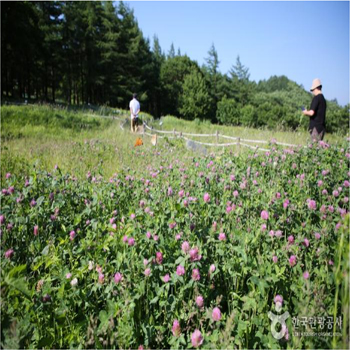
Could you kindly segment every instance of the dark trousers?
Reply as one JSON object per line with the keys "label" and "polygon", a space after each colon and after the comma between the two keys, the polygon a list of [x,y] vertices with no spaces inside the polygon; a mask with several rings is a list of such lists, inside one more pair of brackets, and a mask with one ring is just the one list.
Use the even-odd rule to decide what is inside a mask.
{"label": "dark trousers", "polygon": [[138,122],[138,118],[133,118],[135,119],[131,119],[131,130],[132,132],[136,132],[137,130]]}

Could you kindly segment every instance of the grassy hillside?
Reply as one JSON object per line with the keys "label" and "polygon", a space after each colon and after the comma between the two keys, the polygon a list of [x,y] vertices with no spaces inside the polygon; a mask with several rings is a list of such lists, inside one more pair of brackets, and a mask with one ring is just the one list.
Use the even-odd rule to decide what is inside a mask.
{"label": "grassy hillside", "polygon": [[[125,125],[125,130],[120,127],[127,117],[126,111],[121,111],[114,113],[110,110],[105,110],[106,114],[117,114],[116,119],[104,118],[97,114],[54,108],[47,106],[2,106],[1,111],[1,178],[3,179],[7,172],[18,174],[28,174],[33,167],[51,171],[57,164],[63,172],[68,172],[80,178],[85,177],[88,171],[108,177],[124,168],[129,168],[144,171],[149,163],[157,163],[157,157],[149,159],[139,154],[145,149],[153,147],[148,141],[142,148],[135,149],[134,144],[138,136],[130,133],[129,128],[129,120]],[[150,118],[148,114],[143,114],[144,119]],[[162,150],[160,145],[157,150]],[[174,153],[178,152],[174,148]]]}
{"label": "grassy hillside", "polygon": [[[125,125],[124,131],[120,126],[128,116],[127,111],[116,111],[109,109],[85,111],[71,110],[46,106],[2,106],[1,111],[1,143],[1,179],[7,172],[28,174],[33,166],[50,171],[57,165],[65,172],[71,173],[78,177],[85,177],[88,171],[94,172],[103,176],[108,177],[124,168],[130,168],[137,172],[148,173],[147,169],[148,165],[156,166],[161,161],[156,153],[171,149],[173,156],[183,159],[194,154],[186,150],[185,141],[159,138],[153,157],[151,152],[141,153],[154,147],[150,143],[149,136],[144,136],[144,146],[137,148],[133,147],[137,136],[129,132],[129,121]],[[169,130],[196,133],[216,133],[252,139],[269,141],[273,138],[281,142],[305,145],[310,140],[306,131],[291,132],[275,131],[259,129],[213,125],[208,122],[201,122],[197,120],[191,122],[168,116],[162,119],[151,122],[151,115],[143,114],[143,118],[156,129]],[[335,134],[326,134],[326,141],[335,144],[343,141],[345,137]],[[190,137],[195,140],[212,143],[216,143],[216,137],[203,138]],[[117,116],[114,120],[110,118],[102,118],[101,113],[108,116]],[[233,142],[219,137],[219,143]],[[224,149],[228,151],[237,151],[235,146]],[[209,148],[208,152],[217,151],[217,147]],[[242,148],[242,152],[248,151]]]}

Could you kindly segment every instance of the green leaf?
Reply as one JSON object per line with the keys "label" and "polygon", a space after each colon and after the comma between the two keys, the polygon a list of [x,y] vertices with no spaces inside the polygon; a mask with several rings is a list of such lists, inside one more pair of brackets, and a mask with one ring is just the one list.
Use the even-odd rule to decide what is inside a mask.
{"label": "green leaf", "polygon": [[50,245],[46,245],[48,246],[44,246],[46,247],[43,249],[41,254],[45,256],[48,255],[50,249]]}
{"label": "green leaf", "polygon": [[81,215],[77,215],[74,220],[74,226],[78,225],[81,221]]}
{"label": "green leaf", "polygon": [[33,271],[37,271],[39,268],[44,262],[44,260],[39,261],[36,265],[35,264],[32,268]]}
{"label": "green leaf", "polygon": [[224,255],[224,251],[221,249],[217,249],[216,253],[220,256],[223,256]]}
{"label": "green leaf", "polygon": [[109,318],[107,312],[105,310],[101,310],[103,311],[100,311],[99,315],[99,319],[101,323],[100,324],[98,328],[99,331],[103,329],[108,326],[108,322]]}
{"label": "green leaf", "polygon": [[26,270],[27,265],[25,264],[17,266],[13,268],[12,268],[8,274],[8,277],[10,278],[19,277],[17,276],[22,274],[21,273],[25,270]]}
{"label": "green leaf", "polygon": [[31,297],[31,294],[27,284],[24,278],[13,279],[6,277],[5,279],[5,283],[12,289],[16,290],[20,292],[29,298]]}
{"label": "green leaf", "polygon": [[150,304],[154,304],[155,303],[159,300],[159,296],[157,296],[151,300],[150,303]]}
{"label": "green leaf", "polygon": [[240,320],[238,323],[238,327],[237,328],[238,334],[242,335],[247,328],[247,324],[248,322]]}
{"label": "green leaf", "polygon": [[257,309],[256,308],[257,305],[255,299],[251,298],[247,296],[243,296],[245,297],[242,297],[242,301],[244,301],[243,310]]}
{"label": "green leaf", "polygon": [[186,257],[181,256],[175,261],[175,265],[183,265],[184,261],[185,263]]}
{"label": "green leaf", "polygon": [[108,314],[109,317],[113,317],[118,307],[116,302],[115,304],[115,302],[111,300],[107,300]]}
{"label": "green leaf", "polygon": [[187,344],[185,340],[184,335],[181,334],[180,339],[180,343],[184,345],[185,347]]}
{"label": "green leaf", "polygon": [[37,202],[37,206],[40,207],[43,202],[45,198],[46,197],[42,196],[38,198],[36,202]]}
{"label": "green leaf", "polygon": [[63,282],[62,284],[58,291],[57,295],[59,299],[63,299],[64,295],[65,285]]}

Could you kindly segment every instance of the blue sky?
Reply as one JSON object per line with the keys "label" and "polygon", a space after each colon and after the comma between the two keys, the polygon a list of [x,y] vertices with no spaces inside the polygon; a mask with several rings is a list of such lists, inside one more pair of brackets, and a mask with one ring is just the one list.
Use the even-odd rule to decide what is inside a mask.
{"label": "blue sky", "polygon": [[349,104],[349,2],[319,1],[306,2],[222,1],[125,1],[132,9],[144,36],[150,39],[152,48],[154,35],[158,36],[162,50],[167,54],[173,42],[176,52],[179,47],[182,54],[186,54],[202,66],[213,43],[218,53],[220,64],[219,68],[222,73],[227,73],[239,55],[243,65],[249,68],[250,79],[256,81],[267,79],[273,75],[284,75],[309,89],[314,78],[320,78],[323,84],[323,91],[326,98],[330,100],[336,98],[341,105]]}

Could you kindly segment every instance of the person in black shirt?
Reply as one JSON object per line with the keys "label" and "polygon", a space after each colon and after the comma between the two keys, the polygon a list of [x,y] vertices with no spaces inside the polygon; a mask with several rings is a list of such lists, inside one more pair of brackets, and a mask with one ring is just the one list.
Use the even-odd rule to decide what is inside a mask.
{"label": "person in black shirt", "polygon": [[325,122],[326,112],[327,104],[326,106],[326,101],[322,93],[322,85],[320,79],[314,79],[310,90],[314,96],[311,103],[310,110],[304,110],[303,114],[310,117],[309,130],[312,140],[323,140],[325,133],[326,126]]}

